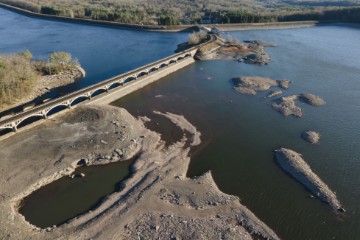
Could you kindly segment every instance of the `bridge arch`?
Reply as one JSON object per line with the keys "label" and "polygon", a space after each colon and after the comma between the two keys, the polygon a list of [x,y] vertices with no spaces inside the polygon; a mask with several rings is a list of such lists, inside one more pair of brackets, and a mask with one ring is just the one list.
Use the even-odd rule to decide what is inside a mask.
{"label": "bridge arch", "polygon": [[123,81],[125,83],[129,82],[133,80],[136,80],[136,77],[135,76],[131,76],[127,78]]}
{"label": "bridge arch", "polygon": [[193,56],[189,53],[187,53],[184,57],[185,58]]}
{"label": "bridge arch", "polygon": [[93,97],[97,96],[106,92],[107,92],[107,89],[105,88],[98,88],[100,89],[96,89],[96,90],[92,92],[90,96]]}
{"label": "bridge arch", "polygon": [[12,127],[3,127],[5,128],[0,128],[0,136],[2,136],[14,131],[14,128]]}
{"label": "bridge arch", "polygon": [[115,82],[109,85],[108,90],[110,90],[118,87],[122,85],[124,83],[121,81],[117,82]]}
{"label": "bridge arch", "polygon": [[80,103],[89,99],[89,96],[85,95],[81,95],[79,96],[78,96],[70,102],[70,106],[74,106]]}
{"label": "bridge arch", "polygon": [[158,66],[154,67],[153,67],[148,70],[148,74],[152,73],[153,72],[158,71]]}
{"label": "bridge arch", "polygon": [[159,69],[163,68],[168,66],[168,63],[164,62],[165,63],[160,64],[158,68]]}
{"label": "bridge arch", "polygon": [[185,58],[183,56],[179,56],[177,59],[177,61],[183,60]]}
{"label": "bridge arch", "polygon": [[169,65],[177,62],[177,60],[176,59],[172,59],[169,61]]}
{"label": "bridge arch", "polygon": [[65,104],[60,104],[58,105],[57,105],[49,109],[45,112],[46,117],[48,117],[52,115],[61,111],[69,108],[69,105]]}
{"label": "bridge arch", "polygon": [[142,71],[137,74],[137,78],[139,78],[148,74],[148,72],[146,71]]}
{"label": "bridge arch", "polygon": [[34,122],[38,121],[45,118],[46,117],[41,114],[36,114],[28,116],[27,117],[22,119],[16,123],[16,128],[20,128],[30,124]]}

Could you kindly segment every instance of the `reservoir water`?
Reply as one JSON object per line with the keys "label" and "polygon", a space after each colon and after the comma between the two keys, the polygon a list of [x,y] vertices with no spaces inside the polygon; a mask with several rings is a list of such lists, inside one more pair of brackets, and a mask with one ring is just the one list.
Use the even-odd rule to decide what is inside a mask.
{"label": "reservoir water", "polygon": [[[360,239],[360,176],[360,101],[360,51],[358,47],[360,36],[360,27],[335,25],[301,29],[232,32],[232,36],[242,40],[258,39],[277,44],[277,48],[266,48],[273,60],[268,66],[258,66],[232,62],[218,61],[198,62],[139,91],[117,101],[112,104],[126,108],[133,115],[150,115],[153,110],[182,114],[201,131],[204,143],[192,158],[188,174],[191,178],[211,169],[215,180],[222,191],[239,196],[242,203],[248,207],[283,239]],[[321,108],[299,103],[304,112],[304,118],[284,117],[271,108],[272,100],[264,99],[265,93],[261,93],[254,96],[242,95],[234,91],[230,81],[232,77],[251,75],[270,77],[274,79],[290,79],[293,83],[284,94],[294,94],[308,92],[315,94],[325,99],[327,104]],[[308,191],[280,169],[275,162],[273,151],[281,147],[286,147],[301,153],[308,164],[337,194],[347,211],[344,215],[336,215],[330,207],[319,200],[310,198]],[[321,135],[320,145],[312,145],[302,140],[300,134],[307,129],[319,131]],[[156,99],[157,95],[164,95]]]}
{"label": "reservoir water", "polygon": [[0,8],[0,53],[14,53],[19,51],[30,50],[33,54],[35,59],[40,59],[47,60],[50,54],[56,51],[66,51],[71,53],[74,58],[78,59],[83,68],[86,70],[86,77],[71,86],[66,88],[66,91],[74,91],[93,84],[105,79],[125,72],[173,54],[177,44],[185,41],[187,37],[187,33],[167,33],[147,32],[80,24],[31,18]]}
{"label": "reservoir water", "polygon": [[[39,227],[44,228],[55,225],[59,225],[71,219],[96,207],[103,199],[107,195],[119,190],[119,183],[128,177],[129,173],[129,168],[133,160],[131,160],[103,165],[87,166],[80,167],[73,173],[77,176],[73,179],[69,177],[64,177],[41,188],[23,200],[24,205],[20,209],[20,213],[26,217],[26,220]],[[83,178],[79,176],[82,173],[86,175]]]}
{"label": "reservoir water", "polygon": [[[202,132],[202,145],[193,155],[188,174],[191,177],[211,170],[215,180],[222,191],[239,196],[242,202],[283,239],[360,239],[360,124],[360,50],[359,46],[360,28],[355,25],[328,25],[304,29],[246,31],[232,32],[231,36],[244,40],[258,39],[277,44],[277,48],[266,48],[273,60],[268,66],[258,66],[228,61],[197,62],[147,87],[116,101],[113,105],[124,107],[132,114],[138,116],[147,115],[157,120],[151,113],[155,110],[182,114]],[[178,43],[186,39],[186,34],[149,33],[56,22],[33,19],[0,9],[0,52],[12,52],[29,48],[38,58],[56,50],[69,51],[78,58],[88,73],[88,77],[79,83],[77,87],[83,86],[165,56],[172,53]],[[314,107],[299,103],[305,113],[303,118],[284,117],[270,108],[271,100],[264,100],[265,92],[253,96],[241,95],[232,89],[231,78],[246,75],[266,76],[275,79],[289,79],[294,82],[285,93],[290,94],[308,92],[316,94],[326,100],[327,104],[321,107]],[[347,211],[344,215],[336,215],[329,206],[316,199],[309,198],[310,193],[277,166],[273,158],[273,150],[281,147],[287,147],[299,152],[315,172],[335,191]],[[319,146],[308,144],[300,138],[301,132],[308,129],[320,131],[321,137]],[[54,30],[53,37],[46,34]],[[126,45],[135,41],[136,45]],[[50,42],[59,41],[59,45]],[[32,26],[34,31],[27,30]]]}

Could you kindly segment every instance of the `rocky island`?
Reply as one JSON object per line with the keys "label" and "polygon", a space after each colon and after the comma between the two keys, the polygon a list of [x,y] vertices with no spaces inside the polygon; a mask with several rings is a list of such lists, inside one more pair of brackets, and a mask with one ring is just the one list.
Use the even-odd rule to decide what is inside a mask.
{"label": "rocky island", "polygon": [[320,138],[320,134],[318,132],[312,131],[306,131],[302,133],[301,136],[304,140],[308,142],[313,144],[317,144],[319,142]]}
{"label": "rocky island", "polygon": [[230,37],[228,39],[224,39],[218,36],[214,36],[216,40],[199,48],[196,58],[199,60],[214,60],[218,59],[225,60],[230,60],[252,64],[264,65],[268,64],[271,60],[270,56],[265,52],[265,46],[273,46],[269,44],[265,45],[263,41],[257,41],[241,42],[237,40]]}
{"label": "rocky island", "polygon": [[272,105],[273,109],[279,112],[285,116],[293,115],[294,116],[300,118],[303,116],[303,112],[301,108],[297,106],[295,102],[298,98],[298,96],[296,95],[292,95],[288,96],[282,97],[276,100],[275,101]]}
{"label": "rocky island", "polygon": [[308,93],[300,93],[302,94],[295,95],[291,95],[279,98],[272,104],[273,109],[281,113],[285,116],[293,115],[293,116],[301,118],[303,114],[302,108],[296,105],[296,101],[299,100],[310,105],[317,106],[321,106],[325,104],[325,101],[321,98],[312,94]]}
{"label": "rocky island", "polygon": [[336,211],[345,212],[340,202],[337,198],[334,192],[313,172],[308,164],[304,160],[299,153],[289,149],[282,148],[275,151],[275,155],[277,162],[282,169],[288,173],[293,177],[299,182],[307,188],[317,197],[323,201],[327,203]]}
{"label": "rocky island", "polygon": [[257,91],[263,91],[267,90],[272,87],[277,86],[279,85],[276,81],[266,77],[250,76],[243,76],[241,77],[236,77],[231,79],[231,80],[235,86],[234,88],[237,92],[245,94],[254,95],[255,95]]}

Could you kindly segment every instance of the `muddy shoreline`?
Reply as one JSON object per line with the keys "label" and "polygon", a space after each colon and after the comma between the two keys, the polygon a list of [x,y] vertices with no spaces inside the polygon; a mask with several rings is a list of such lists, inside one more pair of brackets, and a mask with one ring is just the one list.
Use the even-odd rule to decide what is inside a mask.
{"label": "muddy shoreline", "polygon": [[[33,238],[38,239],[106,239],[110,238],[131,239],[139,237],[147,239],[176,237],[180,238],[195,237],[215,238],[220,232],[228,239],[238,238],[245,239],[259,238],[279,239],[275,233],[240,203],[238,197],[225,194],[218,189],[210,172],[195,179],[186,178],[186,174],[190,160],[189,153],[191,147],[200,144],[200,133],[184,117],[169,113],[157,113],[168,117],[178,127],[184,130],[184,138],[166,148],[159,134],[146,129],[141,121],[134,118],[124,109],[109,106],[87,105],[72,110],[66,114],[61,115],[34,128],[2,141],[3,159],[0,163],[0,180],[4,185],[0,193],[0,222],[6,236],[11,239]],[[21,199],[42,186],[72,173],[80,161],[85,162],[90,165],[125,160],[135,155],[139,156],[133,165],[131,176],[121,184],[120,190],[106,197],[96,209],[77,217],[63,225],[41,229],[29,223],[17,210]],[[199,229],[203,230],[200,237]],[[192,135],[192,139],[186,138]]]}

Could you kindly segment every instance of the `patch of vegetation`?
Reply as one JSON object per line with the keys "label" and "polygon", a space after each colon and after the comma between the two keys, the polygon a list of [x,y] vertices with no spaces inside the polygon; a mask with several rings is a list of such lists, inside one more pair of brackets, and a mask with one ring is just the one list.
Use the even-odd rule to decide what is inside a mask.
{"label": "patch of vegetation", "polygon": [[27,53],[23,53],[0,57],[0,106],[4,104],[10,104],[18,99],[23,97],[31,92],[35,83],[38,79],[39,75],[32,64],[31,59],[27,58]]}
{"label": "patch of vegetation", "polygon": [[0,55],[0,109],[5,105],[9,105],[30,94],[34,91],[34,88],[41,75],[47,75],[58,74],[63,71],[72,69],[78,65],[78,62],[72,58],[70,53],[62,52],[55,52],[51,54],[48,61],[34,61],[32,58],[32,53],[28,50],[19,53],[8,55]]}
{"label": "patch of vegetation", "polygon": [[201,31],[191,33],[190,35],[189,33],[188,40],[188,44],[192,45],[196,45],[202,42],[207,39],[207,33],[205,31],[201,30]]}
{"label": "patch of vegetation", "polygon": [[180,23],[179,19],[176,18],[172,16],[160,16],[159,21],[159,25],[179,25]]}

